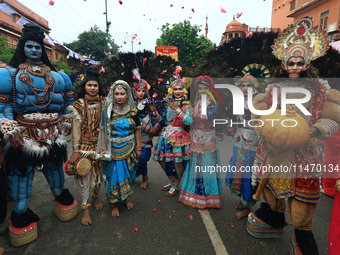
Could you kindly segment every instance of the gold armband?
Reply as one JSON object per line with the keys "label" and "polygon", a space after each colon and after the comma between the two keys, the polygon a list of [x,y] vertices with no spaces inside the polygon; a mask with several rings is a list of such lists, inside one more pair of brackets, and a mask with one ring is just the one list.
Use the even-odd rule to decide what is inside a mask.
{"label": "gold armband", "polygon": [[74,97],[74,92],[72,91],[68,91],[67,93],[66,91],[66,96],[70,98]]}
{"label": "gold armband", "polygon": [[9,96],[2,94],[0,94],[0,103],[7,103],[9,100]]}

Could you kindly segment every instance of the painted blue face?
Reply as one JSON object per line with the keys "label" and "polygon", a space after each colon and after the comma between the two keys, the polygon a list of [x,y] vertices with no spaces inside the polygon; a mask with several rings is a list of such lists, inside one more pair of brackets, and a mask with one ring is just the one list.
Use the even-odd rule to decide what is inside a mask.
{"label": "painted blue face", "polygon": [[40,43],[33,41],[29,41],[31,40],[27,41],[26,42],[24,48],[25,54],[28,59],[32,61],[40,61],[40,60],[42,56],[42,48]]}

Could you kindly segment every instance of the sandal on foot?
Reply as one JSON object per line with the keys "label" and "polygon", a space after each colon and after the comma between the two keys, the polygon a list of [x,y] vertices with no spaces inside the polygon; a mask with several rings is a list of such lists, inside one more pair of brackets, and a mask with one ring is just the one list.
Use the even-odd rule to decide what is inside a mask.
{"label": "sandal on foot", "polygon": [[169,191],[171,188],[171,183],[170,183],[166,185],[165,185],[160,189],[163,191]]}
{"label": "sandal on foot", "polygon": [[171,187],[169,191],[165,194],[167,197],[171,197],[175,195],[180,191],[172,187]]}

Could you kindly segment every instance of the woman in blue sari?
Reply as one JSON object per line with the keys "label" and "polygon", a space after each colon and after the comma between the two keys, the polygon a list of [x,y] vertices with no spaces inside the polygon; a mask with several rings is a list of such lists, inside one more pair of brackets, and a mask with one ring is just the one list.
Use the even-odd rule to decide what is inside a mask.
{"label": "woman in blue sari", "polygon": [[[194,121],[191,126],[191,138],[190,145],[191,155],[190,170],[184,172],[179,200],[181,202],[185,205],[200,209],[215,208],[221,208],[221,202],[222,185],[221,176],[221,171],[211,171],[207,170],[211,167],[215,170],[215,167],[220,165],[220,159],[217,141],[213,124],[213,120],[217,114],[218,108],[217,103],[213,101],[212,97],[208,97],[205,108],[201,104],[201,96],[211,94],[213,89],[213,80],[208,76],[199,76],[196,81],[195,88],[197,91],[197,95],[191,110],[190,113]],[[206,109],[204,113],[202,109]]]}
{"label": "woman in blue sari", "polygon": [[131,87],[124,81],[118,80],[111,86],[109,94],[107,98],[106,104],[102,113],[98,146],[97,157],[107,161],[106,170],[105,174],[108,181],[108,187],[107,196],[112,208],[112,216],[115,217],[119,216],[118,204],[125,204],[128,210],[133,208],[133,204],[130,200],[134,187],[138,159],[141,155],[140,126],[140,122],[138,116],[138,110],[134,107],[135,105],[131,95]]}

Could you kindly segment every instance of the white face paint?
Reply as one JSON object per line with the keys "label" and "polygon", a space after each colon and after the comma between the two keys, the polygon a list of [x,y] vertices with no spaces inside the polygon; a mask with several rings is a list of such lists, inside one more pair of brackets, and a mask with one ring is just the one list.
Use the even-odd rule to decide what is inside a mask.
{"label": "white face paint", "polygon": [[300,75],[304,68],[305,63],[303,58],[301,57],[291,57],[289,60],[287,66],[288,64],[287,71],[289,75],[289,78],[294,79],[296,79],[300,77]]}

